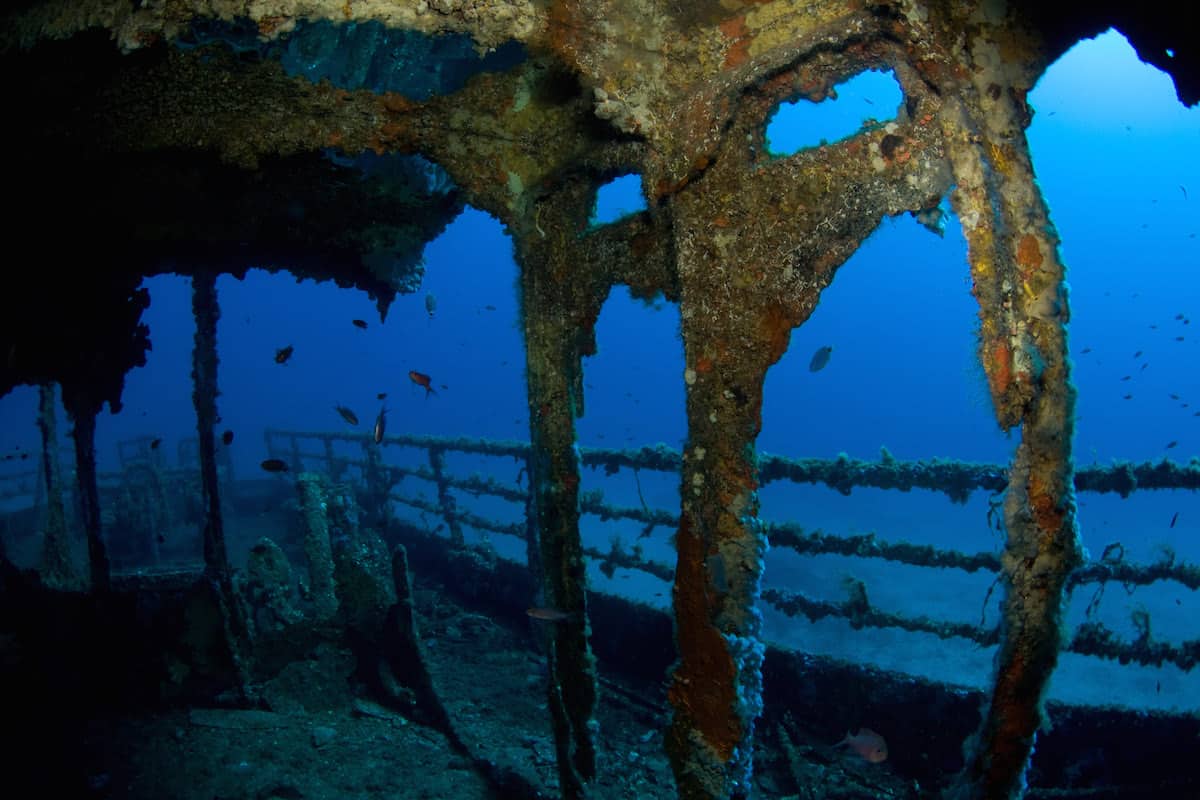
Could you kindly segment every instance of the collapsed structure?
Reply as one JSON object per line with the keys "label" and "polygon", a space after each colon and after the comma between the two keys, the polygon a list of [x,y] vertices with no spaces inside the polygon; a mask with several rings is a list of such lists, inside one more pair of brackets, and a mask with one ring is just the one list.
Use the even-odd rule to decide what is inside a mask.
{"label": "collapsed structure", "polygon": [[[545,603],[570,614],[586,614],[575,419],[584,413],[581,358],[595,351],[593,325],[612,286],[625,283],[636,296],[664,295],[681,307],[688,417],[673,593],[678,660],[671,675],[668,748],[681,798],[734,798],[748,796],[754,722],[761,707],[762,621],[756,609],[765,543],[757,516],[755,439],[760,429],[764,379],[837,271],[887,215],[930,213],[948,196],[964,230],[981,323],[979,349],[1000,426],[1021,431],[1005,500],[1004,626],[992,698],[957,786],[962,797],[1001,798],[1017,795],[1042,715],[1041,698],[1058,655],[1063,587],[1078,559],[1071,451],[1073,405],[1065,333],[1069,311],[1056,235],[1037,185],[1024,133],[1032,117],[1025,95],[1051,61],[1079,38],[1117,24],[1143,56],[1171,72],[1185,104],[1200,98],[1195,43],[1171,38],[1188,26],[1091,4],[1051,11],[1013,3],[600,0],[458,2],[178,2],[135,8],[124,0],[30,2],[3,23],[6,94],[17,116],[8,128],[18,206],[9,222],[51,268],[11,274],[0,315],[1,394],[20,384],[60,384],[71,415],[90,546],[92,591],[104,591],[109,580],[95,489],[94,419],[104,402],[118,409],[124,372],[145,361],[142,278],[165,270],[195,276],[198,329],[194,376],[206,502],[206,565],[218,596],[229,594],[214,461],[216,274],[265,267],[357,286],[386,304],[419,282],[421,249],[468,203],[499,218],[512,236],[520,272],[533,454],[533,513]],[[781,101],[826,98],[838,83],[872,68],[893,71],[905,95],[894,120],[782,159],[766,152],[765,122]],[[563,798],[584,797],[597,769],[592,718],[597,688],[586,626],[558,626],[551,635],[549,693]],[[640,175],[648,209],[596,231],[587,226],[598,185],[630,172]],[[231,639],[244,627],[227,599]]]}

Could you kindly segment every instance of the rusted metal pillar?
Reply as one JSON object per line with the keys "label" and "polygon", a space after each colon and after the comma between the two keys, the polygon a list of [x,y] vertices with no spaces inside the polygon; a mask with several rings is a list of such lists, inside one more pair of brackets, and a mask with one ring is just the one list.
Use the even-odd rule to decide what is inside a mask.
{"label": "rusted metal pillar", "polygon": [[76,472],[82,517],[87,537],[91,591],[97,593],[107,592],[111,588],[110,566],[105,543],[103,539],[96,468],[95,445],[95,426],[98,409],[84,397],[64,389],[64,403],[74,422],[72,433],[76,459]]}
{"label": "rusted metal pillar", "polygon": [[215,597],[223,623],[225,637],[233,667],[243,692],[248,682],[249,625],[234,589],[224,534],[216,456],[215,426],[218,418],[216,405],[218,360],[216,340],[217,323],[219,318],[215,272],[199,272],[193,278],[193,313],[196,326],[193,354],[193,401],[197,416],[198,445],[205,516],[203,543],[205,562],[205,578]]}
{"label": "rusted metal pillar", "polygon": [[209,272],[202,272],[194,276],[192,304],[196,326],[193,355],[193,400],[197,416],[198,443],[202,489],[206,514],[203,535],[203,542],[206,571],[210,577],[222,577],[228,580],[229,564],[225,541],[219,491],[215,437],[218,358],[216,344],[216,329],[219,313],[216,292],[216,274]]}
{"label": "rusted metal pillar", "polygon": [[[755,441],[761,427],[762,386],[767,369],[783,350],[763,346],[764,318],[752,308],[750,294],[734,289],[728,266],[687,233],[703,221],[690,215],[685,202],[676,203],[682,334],[685,349],[688,435],[681,474],[681,518],[675,541],[678,555],[673,592],[676,638],[679,654],[669,689],[672,716],[666,742],[681,799],[748,798],[751,787],[753,726],[761,710],[762,621],[756,605],[767,543],[758,519]],[[785,341],[791,325],[780,320]]]}
{"label": "rusted metal pillar", "polygon": [[586,785],[594,779],[597,767],[593,717],[596,701],[595,663],[588,642],[585,557],[579,530],[580,465],[574,421],[583,411],[582,356],[595,351],[593,325],[608,287],[594,293],[594,276],[583,274],[573,244],[586,223],[592,195],[586,187],[574,187],[574,192],[563,190],[538,212],[539,223],[521,251],[521,280],[531,432],[530,476],[542,574],[544,602],[567,615],[563,622],[552,624],[547,632],[548,700],[555,735],[561,795],[567,800],[586,796]]}
{"label": "rusted metal pillar", "polygon": [[[1002,636],[990,703],[952,797],[1003,800],[1020,796],[1036,735],[1044,721],[1043,702],[1048,681],[1056,665],[1063,628],[1064,582],[1080,561],[1081,553],[1075,518],[1072,453],[1075,389],[1071,386],[1066,331],[1068,312],[1064,268],[1057,251],[1058,240],[1036,182],[1024,132],[1030,118],[1023,87],[981,70],[972,90],[947,105],[943,125],[957,185],[952,198],[968,242],[971,271],[982,322],[980,350],[998,420],[1005,431],[1019,426],[1022,437],[1011,466],[1004,510],[1007,539],[1002,561],[1006,593],[1002,605]],[[1003,63],[995,52],[980,57],[984,63]]]}
{"label": "rusted metal pillar", "polygon": [[55,401],[55,390],[53,384],[44,383],[39,386],[39,405],[38,424],[42,437],[42,478],[46,493],[47,513],[43,534],[41,577],[44,584],[55,589],[77,589],[80,582],[72,564],[68,531],[60,477]]}

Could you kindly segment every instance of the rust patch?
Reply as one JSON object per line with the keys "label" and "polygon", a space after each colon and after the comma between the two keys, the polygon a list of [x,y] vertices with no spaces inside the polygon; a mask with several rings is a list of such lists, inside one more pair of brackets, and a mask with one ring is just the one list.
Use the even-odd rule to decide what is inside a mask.
{"label": "rust patch", "polygon": [[415,108],[416,104],[406,98],[402,95],[397,93],[388,93],[381,96],[381,102],[385,110],[392,113],[407,113]]}
{"label": "rust patch", "polygon": [[721,32],[731,41],[723,63],[723,68],[728,69],[737,67],[749,61],[749,48],[753,39],[745,23],[744,14],[725,21],[720,26]]}
{"label": "rust patch", "polygon": [[998,408],[1001,404],[1003,397],[1007,394],[1011,386],[1013,377],[1012,366],[1012,353],[1006,341],[998,341],[993,345],[989,355],[985,360],[985,369],[993,399]]}
{"label": "rust patch", "polygon": [[791,331],[797,322],[785,305],[778,303],[769,303],[759,321],[759,327],[768,357],[768,364],[774,364],[786,351],[790,338]]}
{"label": "rust patch", "polygon": [[283,23],[290,18],[286,16],[277,15],[273,16],[266,16],[260,19],[257,24],[259,34],[265,37],[269,37],[273,35]]}
{"label": "rust patch", "polygon": [[1049,534],[1056,534],[1061,530],[1065,514],[1058,501],[1060,493],[1047,481],[1035,475],[1030,478],[1029,495],[1029,505],[1034,520],[1041,532]]}
{"label": "rust patch", "polygon": [[1027,232],[1019,241],[1017,252],[1017,262],[1024,272],[1031,273],[1041,266],[1043,258],[1039,242],[1033,234]]}
{"label": "rust patch", "polygon": [[729,761],[742,736],[742,728],[736,709],[736,671],[724,637],[712,624],[706,589],[708,581],[703,567],[707,553],[700,536],[693,532],[686,513],[681,519],[676,538],[678,560],[673,596],[678,629],[677,637],[680,661],[667,696],[676,713],[672,728],[674,743],[686,755],[694,745],[688,741],[688,731],[694,728],[722,762]]}

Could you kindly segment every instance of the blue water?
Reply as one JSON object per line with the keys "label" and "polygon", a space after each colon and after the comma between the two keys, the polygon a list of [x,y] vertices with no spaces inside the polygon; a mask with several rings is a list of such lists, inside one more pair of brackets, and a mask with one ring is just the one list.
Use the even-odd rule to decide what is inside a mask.
{"label": "blue water", "polygon": [[[1200,110],[1181,107],[1168,77],[1139,61],[1121,36],[1111,33],[1081,44],[1056,63],[1029,96],[1036,113],[1029,135],[1037,174],[1059,233],[1071,285],[1070,342],[1078,388],[1077,461],[1188,459],[1200,452],[1200,241]],[[234,431],[233,454],[239,475],[259,475],[264,429],[349,430],[333,406],[355,409],[364,432],[385,402],[390,431],[525,440],[529,431],[512,244],[495,219],[469,208],[425,251],[425,276],[420,292],[396,299],[383,322],[365,294],[261,271],[219,281],[220,427]],[[997,428],[975,351],[976,305],[969,292],[965,242],[952,216],[940,238],[907,216],[887,220],[837,275],[810,321],[793,333],[790,350],[768,375],[760,450],[797,456],[876,458],[884,445],[900,460],[939,457],[1006,463],[1017,441]],[[637,301],[618,287],[605,305],[597,326],[598,354],[585,362],[586,414],[577,425],[584,446],[682,445],[686,434],[678,310],[670,303]],[[140,435],[162,436],[168,445],[195,434],[190,382],[192,325],[189,281],[168,275],[146,280],[153,302],[144,317],[154,346],[146,366],[129,374],[121,414],[101,414],[96,439],[102,470],[115,469],[116,442]],[[958,508],[933,495],[856,491],[849,500],[827,490],[775,487],[763,491],[763,515],[848,533],[866,530],[977,550],[997,545],[982,519],[982,496]],[[1168,543],[1187,561],[1200,561],[1200,500],[1192,493],[1142,493],[1131,499],[1080,497],[1082,537],[1094,556],[1116,538],[1141,559]],[[24,388],[0,399],[0,452],[38,450],[35,389]],[[856,88],[809,111],[829,114],[829,138],[868,115],[889,116],[886,102],[861,102],[870,92]],[[674,478],[643,477],[643,491],[651,506],[678,507]],[[636,177],[598,209],[598,223],[638,207]],[[610,483],[589,472],[584,488],[605,486],[610,501],[636,505],[636,490],[625,474]],[[1162,587],[1126,599],[1111,591],[1115,625],[1135,602],[1164,600]],[[816,573],[784,560],[767,579],[788,583]],[[917,604],[911,577],[890,582],[884,592]],[[807,370],[813,351],[826,344],[835,348],[829,366],[817,373]],[[1195,625],[1165,616],[1164,631],[1195,638]],[[407,378],[410,369],[429,374],[437,394],[429,396]],[[274,363],[276,349],[291,345],[295,354],[287,364]],[[944,611],[961,604],[953,591],[936,604]],[[603,544],[608,537],[588,520],[588,533]],[[662,541],[650,550],[670,558]]]}

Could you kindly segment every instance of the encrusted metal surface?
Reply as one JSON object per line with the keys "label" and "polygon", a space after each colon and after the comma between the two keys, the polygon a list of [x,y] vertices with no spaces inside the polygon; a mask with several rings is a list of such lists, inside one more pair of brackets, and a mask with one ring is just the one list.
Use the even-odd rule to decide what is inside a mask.
{"label": "encrusted metal surface", "polygon": [[[51,182],[33,168],[19,168],[13,182],[29,201],[17,220],[33,236],[80,222],[92,247],[111,250],[112,288],[117,313],[97,323],[126,353],[97,394],[88,360],[64,358],[79,342],[31,343],[22,326],[38,309],[16,308],[43,286],[24,277],[0,316],[0,343],[8,356],[0,392],[22,382],[60,381],[75,419],[81,469],[90,460],[90,421],[103,400],[119,403],[120,376],[139,358],[133,280],[197,241],[211,244],[210,267],[238,272],[247,268],[246,238],[258,259],[308,273],[299,250],[349,255],[332,277],[376,291],[382,302],[411,286],[413,258],[466,201],[497,216],[514,236],[521,273],[543,591],[567,613],[586,613],[574,417],[584,412],[580,359],[594,349],[592,325],[613,284],[626,283],[641,297],[660,292],[681,305],[689,435],[683,462],[674,597],[678,659],[671,680],[672,721],[666,742],[682,798],[734,798],[748,795],[754,721],[761,707],[762,626],[756,607],[766,541],[757,516],[757,439],[765,377],[838,269],[886,216],[931,211],[949,191],[968,241],[970,268],[982,320],[979,349],[1000,426],[1022,429],[1006,506],[1005,626],[992,701],[957,788],[964,797],[1007,798],[1017,793],[1041,715],[1041,695],[1057,656],[1063,584],[1078,560],[1070,445],[1073,408],[1065,332],[1069,312],[1056,235],[1036,183],[1024,133],[1031,117],[1025,94],[1075,31],[1105,24],[1104,11],[1075,11],[1077,24],[1007,3],[611,0],[524,2],[478,0],[287,2],[62,0],[27,4],[0,28],[8,84],[28,107],[7,144],[54,165]],[[517,41],[529,57],[506,71],[479,73],[459,91],[425,100],[292,77],[252,41],[278,42],[317,20],[470,36],[482,52]],[[785,99],[827,97],[837,83],[868,69],[891,69],[905,93],[893,120],[834,143],[778,158],[765,151],[765,120]],[[584,796],[596,768],[591,719],[596,684],[585,624],[553,633],[550,695],[564,796]],[[619,173],[640,173],[650,209],[598,232],[586,230],[591,198],[599,183]],[[422,154],[448,173],[457,189],[446,191],[411,173],[370,171],[351,159],[362,154]],[[156,216],[145,201],[172,184],[195,189],[199,197]],[[249,210],[284,196],[301,213],[261,219]],[[1194,48],[1178,46],[1181,96],[1190,97]],[[93,301],[67,291],[48,295],[55,314]],[[1171,37],[1166,24],[1138,29],[1155,46]],[[78,206],[65,197],[57,186],[81,175]],[[417,222],[379,223],[404,210]],[[195,30],[218,30],[196,45]]]}

